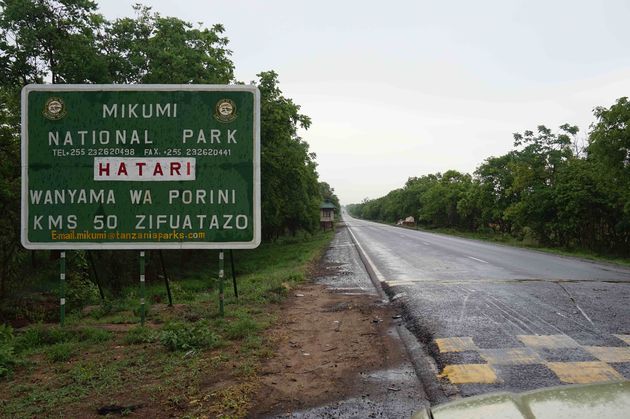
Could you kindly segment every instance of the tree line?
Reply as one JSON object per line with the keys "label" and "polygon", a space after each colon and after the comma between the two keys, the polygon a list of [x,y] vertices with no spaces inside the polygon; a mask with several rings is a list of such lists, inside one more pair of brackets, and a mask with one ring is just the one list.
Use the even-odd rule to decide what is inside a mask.
{"label": "tree line", "polygon": [[350,213],[365,219],[392,222],[411,215],[415,217],[419,225],[429,228],[450,228],[464,231],[502,234],[546,246],[581,249],[606,254],[630,256],[630,103],[627,97],[622,97],[609,107],[597,107],[593,110],[595,121],[591,125],[585,140],[580,141],[577,126],[565,124],[555,131],[541,125],[535,130],[514,134],[514,149],[505,155],[487,158],[472,174],[451,170],[445,172],[409,178],[404,187],[391,191],[385,196],[349,206]]}
{"label": "tree line", "polygon": [[[20,90],[28,83],[213,84],[241,84],[234,76],[235,66],[224,27],[219,24],[209,27],[195,26],[176,17],[165,17],[144,6],[135,5],[135,16],[109,21],[99,14],[96,2],[88,0],[0,0],[0,162],[0,298],[6,295],[8,286],[20,283],[26,268],[38,257],[32,252],[27,252],[20,246]],[[322,190],[332,190],[328,185],[323,189],[316,170],[315,154],[309,151],[309,146],[298,134],[299,128],[308,129],[312,122],[293,100],[284,96],[279,87],[278,73],[263,70],[252,83],[257,85],[261,94],[261,166],[262,234],[265,241],[301,231],[314,232],[319,226],[319,206],[324,197]],[[113,252],[101,252],[103,269],[126,264],[124,255],[113,256]],[[81,251],[76,266],[88,266]]]}

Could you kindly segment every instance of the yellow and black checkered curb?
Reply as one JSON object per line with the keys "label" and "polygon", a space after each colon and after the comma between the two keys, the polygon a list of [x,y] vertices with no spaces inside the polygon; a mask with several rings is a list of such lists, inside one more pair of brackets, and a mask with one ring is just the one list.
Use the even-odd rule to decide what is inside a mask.
{"label": "yellow and black checkered curb", "polygon": [[[486,363],[447,364],[438,377],[447,379],[453,384],[490,384],[502,382],[495,366],[508,365],[542,364],[550,370],[564,383],[591,383],[621,380],[625,378],[612,366],[617,363],[630,362],[630,335],[613,335],[626,344],[626,346],[615,347],[601,346],[583,346],[567,335],[520,335],[516,337],[523,343],[523,347],[488,349],[479,348],[475,343],[472,337],[451,337],[434,339],[440,353],[453,353],[471,351],[476,352]],[[593,357],[596,361],[568,362],[560,362],[546,359],[545,350],[576,349],[582,349]]]}

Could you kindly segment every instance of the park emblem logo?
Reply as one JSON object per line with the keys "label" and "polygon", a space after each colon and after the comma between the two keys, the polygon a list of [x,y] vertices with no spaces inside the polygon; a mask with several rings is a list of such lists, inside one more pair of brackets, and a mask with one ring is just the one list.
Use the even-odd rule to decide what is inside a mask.
{"label": "park emblem logo", "polygon": [[215,106],[214,117],[218,122],[228,123],[233,121],[238,117],[235,103],[229,99],[220,99]]}
{"label": "park emblem logo", "polygon": [[67,113],[65,105],[62,99],[58,97],[51,97],[46,101],[43,112],[44,117],[50,120],[57,120],[61,119],[66,116]]}

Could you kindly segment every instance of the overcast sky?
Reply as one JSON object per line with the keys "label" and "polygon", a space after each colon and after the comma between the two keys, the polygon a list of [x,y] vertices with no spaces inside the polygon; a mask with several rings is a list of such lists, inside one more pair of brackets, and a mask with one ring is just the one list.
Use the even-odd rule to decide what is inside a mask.
{"label": "overcast sky", "polygon": [[[470,173],[488,156],[504,154],[512,148],[512,134],[544,124],[554,129],[566,122],[578,125],[584,138],[592,121],[592,108],[611,105],[618,97],[630,95],[630,0],[518,1],[368,1],[277,1],[176,1],[154,0],[145,2],[157,12],[207,26],[221,22],[226,28],[238,80],[250,82],[258,72],[272,69],[279,73],[281,91],[302,106],[302,112],[312,118],[313,126],[302,135],[317,155],[319,177],[331,184],[344,204],[384,195],[390,190],[403,186],[408,177],[454,169]],[[100,11],[109,19],[132,15],[133,0],[100,0]]]}

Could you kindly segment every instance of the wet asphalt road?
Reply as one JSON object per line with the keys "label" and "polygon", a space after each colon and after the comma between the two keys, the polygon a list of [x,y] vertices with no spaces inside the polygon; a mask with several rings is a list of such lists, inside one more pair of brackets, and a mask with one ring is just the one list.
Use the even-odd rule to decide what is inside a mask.
{"label": "wet asphalt road", "polygon": [[630,378],[630,269],[610,264],[592,262],[529,250],[401,228],[354,219],[344,212],[343,217],[365,254],[376,276],[392,296],[403,305],[407,315],[407,324],[436,360],[443,386],[464,396],[497,391],[521,391],[561,384],[597,382]]}

